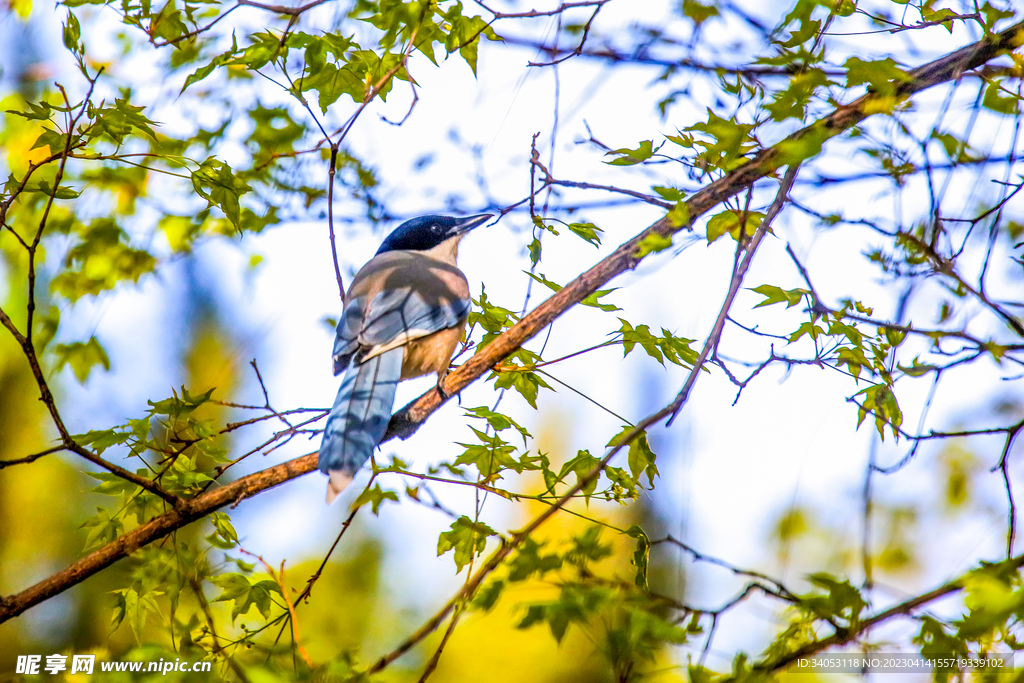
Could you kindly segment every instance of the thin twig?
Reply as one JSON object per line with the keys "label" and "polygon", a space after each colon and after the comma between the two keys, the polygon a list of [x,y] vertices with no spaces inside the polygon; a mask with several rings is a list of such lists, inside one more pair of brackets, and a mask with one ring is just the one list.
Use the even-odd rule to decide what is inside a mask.
{"label": "thin twig", "polygon": [[258,560],[278,586],[287,607],[292,634],[292,641],[310,670],[315,668],[313,662],[300,641],[299,626],[294,605],[288,597],[285,579],[285,561],[282,560],[279,571],[275,571],[264,559],[263,557],[247,551],[243,548],[239,548],[240,552]]}
{"label": "thin twig", "polygon": [[[734,271],[728,292],[710,333],[695,364],[695,368],[702,367],[718,344],[733,303],[756,251],[772,223],[784,206],[793,183],[799,170],[799,165],[794,165],[787,170],[775,199],[747,244],[738,243],[738,249],[742,249],[742,256]],[[698,373],[692,371],[687,377],[686,382],[673,402],[673,409],[666,424],[670,426],[688,399],[691,391],[697,379]],[[742,224],[740,233],[741,239],[744,231]]]}
{"label": "thin twig", "polygon": [[[0,624],[62,592],[145,545],[224,506],[236,503],[316,469],[316,453],[310,453],[210,490],[142,524],[50,576],[16,594],[0,599]],[[641,244],[652,235],[670,236],[684,228],[664,218],[620,246],[613,253],[558,291],[445,378],[443,389],[450,397],[484,374],[571,307],[641,261],[637,255]],[[898,94],[906,96],[953,79],[995,57],[1002,50],[1013,49],[1023,23],[1004,30],[910,72],[910,81],[896,85]],[[784,165],[779,145],[760,151],[749,160],[688,198],[686,205],[692,220]],[[868,105],[878,96],[869,93],[853,103],[838,107],[834,112],[787,138],[782,144],[789,145],[826,130],[830,138],[854,126],[869,116]],[[446,399],[433,388],[394,415],[385,438],[412,434]],[[478,572],[480,582],[509,553],[511,549],[495,554]],[[651,423],[644,421],[627,435],[626,444]],[[671,411],[660,411],[651,418],[667,417]],[[425,624],[423,637],[437,626]],[[615,456],[620,444],[607,457]],[[532,532],[534,524],[523,529]]]}
{"label": "thin twig", "polygon": [[340,301],[344,303],[345,295],[345,291],[339,265],[334,226],[333,201],[334,187],[338,149],[338,143],[332,142],[329,168],[328,175],[328,219],[329,237],[331,246],[331,250],[336,279],[339,291]]}

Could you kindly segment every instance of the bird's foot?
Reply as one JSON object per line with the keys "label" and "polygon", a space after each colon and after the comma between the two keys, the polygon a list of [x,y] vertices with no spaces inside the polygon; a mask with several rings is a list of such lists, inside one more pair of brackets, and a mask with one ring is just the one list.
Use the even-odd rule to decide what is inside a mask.
{"label": "bird's foot", "polygon": [[450,398],[450,394],[445,390],[443,384],[445,379],[450,372],[446,370],[443,374],[439,374],[436,386],[436,389],[443,402]]}

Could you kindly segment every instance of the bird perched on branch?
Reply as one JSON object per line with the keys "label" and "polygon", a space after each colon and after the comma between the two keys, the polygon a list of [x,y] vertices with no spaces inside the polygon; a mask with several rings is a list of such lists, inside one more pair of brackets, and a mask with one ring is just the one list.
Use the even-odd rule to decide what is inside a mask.
{"label": "bird perched on branch", "polygon": [[328,504],[349,484],[383,437],[391,416],[398,381],[437,372],[439,388],[463,331],[471,304],[467,278],[455,265],[459,242],[467,233],[492,217],[489,213],[462,218],[434,215],[421,216],[403,223],[387,236],[373,258],[358,271],[346,295],[333,351],[334,374],[346,373],[327,420],[319,453],[319,469],[329,476],[327,500]]}

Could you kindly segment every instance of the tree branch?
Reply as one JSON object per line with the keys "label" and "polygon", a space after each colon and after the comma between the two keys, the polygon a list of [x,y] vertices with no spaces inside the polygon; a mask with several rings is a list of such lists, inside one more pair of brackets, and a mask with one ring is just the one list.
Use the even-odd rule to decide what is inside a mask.
{"label": "tree branch", "polygon": [[[316,469],[315,452],[250,475],[186,501],[98,549],[60,571],[17,594],[0,599],[0,624],[78,583],[134,551],[226,505],[236,503]],[[665,217],[630,240],[544,302],[446,378],[444,388],[446,395],[456,395],[570,308],[620,274],[640,263],[639,247],[651,235],[670,236],[686,227],[674,225]],[[814,134],[829,139],[852,127],[868,116],[866,108],[876,97],[869,93],[852,103],[838,107],[832,114],[798,131],[776,146],[761,150],[743,165],[697,192],[686,203],[693,219],[787,164],[784,150]],[[909,95],[954,79],[1019,44],[1024,24],[1019,24],[910,72],[911,81],[897,85],[899,94]],[[445,400],[434,388],[393,415],[385,439],[410,436]],[[471,591],[512,549],[505,550],[496,552],[478,572],[479,580],[467,583],[464,590]],[[641,423],[632,433],[634,438],[647,426],[671,414],[663,410]],[[542,515],[518,534],[527,534],[548,518]],[[443,615],[426,633],[437,627],[443,620]]]}
{"label": "tree branch", "polygon": [[[805,644],[799,648],[774,660],[753,666],[755,671],[775,672],[784,668],[801,658],[811,656],[833,646],[853,642],[861,635],[878,624],[900,615],[911,615],[916,609],[943,597],[958,592],[964,588],[963,578],[958,578],[926,593],[914,597],[856,623],[853,627],[835,633],[831,636]],[[1024,565],[1024,554],[1003,562],[1009,568],[1017,569]]]}
{"label": "tree branch", "polygon": [[441,624],[451,610],[472,597],[483,581],[526,538],[561,509],[591,482],[597,479],[615,455],[645,433],[646,429],[665,418],[674,418],[685,403],[687,397],[709,356],[711,349],[717,346],[726,316],[756,248],[784,204],[799,167],[794,165],[787,172],[771,208],[743,249],[744,257],[735,272],[719,318],[708,337],[700,356],[691,369],[681,392],[670,404],[642,420],[619,440],[590,471],[584,475],[557,500],[521,530],[513,533],[507,541],[503,538],[502,543],[477,573],[473,575],[439,612],[397,648],[380,659],[369,670],[369,674],[379,672],[421,641]]}
{"label": "tree branch", "polygon": [[[68,431],[57,409],[55,400],[44,376],[31,340],[21,332],[6,313],[0,308],[0,322],[11,334],[22,349],[28,361],[32,373],[40,392],[40,399],[46,407],[60,435],[61,447],[57,450],[68,450],[77,454],[96,465],[151,492],[173,506],[177,506],[182,501],[179,497],[171,493],[155,482],[108,461],[78,444]],[[0,469],[21,462],[30,462],[36,458],[29,456],[29,458],[0,465]],[[44,451],[43,456],[51,451]],[[4,613],[0,609],[0,617]]]}

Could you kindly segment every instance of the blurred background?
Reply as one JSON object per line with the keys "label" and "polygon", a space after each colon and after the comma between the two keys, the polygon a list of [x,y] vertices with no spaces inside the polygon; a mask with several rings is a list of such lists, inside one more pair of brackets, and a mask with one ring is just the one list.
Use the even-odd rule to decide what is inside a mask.
{"label": "blurred background", "polygon": [[[625,168],[606,164],[606,151],[664,139],[708,117],[749,118],[752,107],[723,92],[715,73],[665,65],[683,60],[740,66],[767,52],[767,34],[790,8],[788,2],[741,2],[697,23],[675,2],[608,2],[594,21],[587,46],[631,56],[621,61],[583,55],[552,66],[537,45],[575,45],[590,10],[495,24],[505,43],[481,41],[476,72],[456,54],[436,65],[414,53],[408,69],[420,86],[416,102],[405,82],[367,109],[348,137],[334,202],[339,261],[346,285],[388,232],[406,218],[428,213],[496,213],[529,195],[531,142],[554,177],[645,191],[656,184],[692,192],[703,184],[690,168],[665,160]],[[826,571],[866,587],[874,608],[883,608],[1005,554],[1007,499],[997,464],[1005,435],[923,442],[906,465],[890,475],[874,474],[865,498],[867,463],[891,466],[909,453],[912,443],[879,438],[870,418],[857,429],[858,407],[846,399],[866,385],[816,366],[774,363],[741,390],[716,367],[702,377],[681,417],[648,433],[661,478],[632,506],[593,500],[577,508],[622,529],[639,523],[652,539],[670,535],[710,556],[775,577],[797,592],[809,591],[808,572]],[[157,272],[73,303],[51,296],[61,315],[56,344],[97,338],[110,360],[79,381],[71,365],[46,371],[72,434],[124,424],[182,387],[224,401],[261,407],[265,398],[250,361],[257,363],[270,403],[276,410],[330,407],[339,382],[331,373],[332,323],[341,312],[327,235],[324,158],[316,154],[297,157],[257,194],[276,219],[260,230],[180,236],[166,215],[186,211],[171,177],[116,178],[109,195],[79,210],[100,217],[114,200],[132,214],[126,230],[161,263]],[[973,214],[1006,196],[1002,181],[1019,177],[1015,122],[978,107],[979,85],[968,79],[924,93],[899,124],[888,118],[865,125],[865,134],[897,151],[886,160],[856,151],[863,141],[844,135],[806,167],[791,196],[810,211],[787,208],[762,247],[745,285],[807,286],[785,248],[791,245],[823,301],[833,306],[850,297],[874,309],[874,316],[936,326],[945,301],[955,308],[947,318],[982,338],[1001,336],[1002,324],[934,279],[909,286],[866,257],[883,242],[867,225],[824,225],[812,212],[900,227],[926,218],[931,174],[909,172],[895,183],[889,169],[900,153],[919,170],[926,156],[901,146],[906,127],[927,133],[937,114],[981,156],[1007,159],[939,171],[944,216]],[[316,662],[351,653],[368,662],[394,646],[440,607],[462,583],[449,555],[437,556],[437,535],[481,503],[476,489],[438,483],[419,504],[402,493],[415,482],[387,473],[376,480],[403,500],[360,512],[298,616],[307,650]],[[552,366],[534,410],[521,396],[478,381],[434,415],[410,440],[385,443],[377,461],[398,457],[418,472],[456,457],[473,438],[464,409],[496,404],[533,434],[530,447],[560,465],[583,448],[598,456],[612,436],[673,399],[687,370],[611,345]],[[107,66],[103,98],[126,88],[167,135],[210,131],[210,149],[234,168],[252,167],[267,150],[304,149],[318,138],[312,118],[274,83],[220,72],[179,95],[188,67],[174,65],[177,53],[148,49],[109,6],[76,8],[92,62]],[[620,326],[616,316],[703,343],[728,286],[735,244],[726,238],[708,244],[701,227],[613,282],[615,315],[577,306],[527,346],[555,359],[606,341]],[[83,460],[61,453],[0,471],[0,595],[13,594],[81,556],[91,531],[80,526],[103,502]],[[561,645],[543,628],[515,629],[529,602],[552,591],[538,580],[509,593],[492,613],[468,613],[447,646],[436,680],[479,681],[482,660],[489,680],[611,681],[587,629],[571,627]],[[17,653],[96,652],[111,658],[167,635],[157,612],[111,626],[111,606],[129,568],[122,562],[0,627],[0,680],[9,680]],[[325,478],[314,472],[227,510],[243,549],[287,570],[288,582],[300,589],[328,551],[369,473],[364,471],[338,504],[324,505]],[[905,430],[916,433],[1005,425],[1023,418],[1021,366],[984,359],[899,387]],[[543,257],[535,271],[563,285],[662,215],[663,209],[614,193],[560,187],[537,198],[545,214],[597,224],[604,232],[597,248],[566,230],[542,235]],[[60,42],[64,7],[12,3],[0,21],[3,109],[63,85],[78,99],[86,86]],[[531,279],[528,246],[538,235],[524,204],[464,240],[459,259],[474,294],[516,312],[535,307],[549,292]],[[658,653],[649,678],[678,681],[690,659],[727,671],[737,651],[759,654],[780,630],[780,603],[756,596],[722,616],[706,653],[704,636]],[[25,358],[9,335],[0,338],[0,460],[47,449],[54,437]],[[744,587],[744,578],[664,544],[651,549],[651,587],[708,612],[728,602]],[[829,62],[840,65],[854,54],[918,65],[979,38],[958,24],[902,33],[829,38]],[[719,354],[745,377],[771,353],[813,357],[813,341],[761,338],[729,324]],[[764,297],[744,289],[732,317],[746,328],[787,336],[807,314],[803,306],[754,308]],[[250,456],[229,471],[228,480],[316,450],[320,437],[304,434]],[[480,518],[498,531],[519,528],[544,507],[490,496]],[[347,19],[348,5],[329,3],[302,16],[302,30],[367,31]],[[997,299],[1018,298],[1024,282],[1019,263],[994,259],[987,283]],[[255,449],[282,427],[268,420],[224,436],[220,445],[236,455]],[[23,266],[8,258],[0,291],[5,306],[25,305]],[[208,39],[229,47],[232,29],[257,30],[267,15],[244,7]],[[2,137],[7,156],[28,153],[27,124],[8,115]],[[438,634],[387,674],[398,681],[415,676],[437,644]],[[586,522],[563,513],[538,535],[557,543],[583,531]],[[46,278],[58,270],[73,243],[57,235],[45,242]],[[236,422],[254,411],[208,403],[204,418]],[[607,535],[620,551],[605,564],[627,576],[629,539]],[[401,385],[398,406],[433,386],[428,377]],[[525,494],[544,491],[538,474],[502,482]],[[875,636],[906,642],[916,625],[896,622]],[[322,117],[327,128],[337,128],[353,111],[341,102]],[[270,116],[281,139],[253,138],[258,118]],[[768,145],[803,124],[792,118],[769,129]],[[769,182],[753,191],[753,206],[769,204],[777,187]],[[1020,487],[1020,441],[1010,452],[1010,482]],[[870,501],[870,581],[865,572],[865,500]],[[984,259],[986,239],[967,241],[965,261]],[[176,533],[197,543],[210,529],[197,523]],[[224,629],[239,628],[227,608],[214,604]],[[1017,196],[1004,206],[1005,217],[1020,216],[1024,204]],[[1012,251],[1013,237],[1000,234],[996,252]],[[928,363],[926,343],[906,351]],[[828,111],[828,102],[814,102],[809,117]]]}

